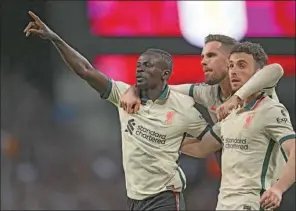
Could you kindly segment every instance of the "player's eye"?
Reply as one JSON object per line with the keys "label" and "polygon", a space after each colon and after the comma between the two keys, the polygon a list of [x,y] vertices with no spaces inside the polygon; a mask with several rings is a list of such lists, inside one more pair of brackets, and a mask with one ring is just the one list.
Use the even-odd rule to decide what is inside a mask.
{"label": "player's eye", "polygon": [[233,64],[229,64],[228,66],[230,69],[234,67],[234,65]]}
{"label": "player's eye", "polygon": [[212,53],[208,53],[207,56],[209,58],[214,57],[216,55]]}
{"label": "player's eye", "polygon": [[240,64],[239,65],[240,69],[244,69],[246,66],[246,65],[242,63]]}
{"label": "player's eye", "polygon": [[147,62],[146,64],[145,62],[145,66],[149,68],[153,66],[151,63]]}

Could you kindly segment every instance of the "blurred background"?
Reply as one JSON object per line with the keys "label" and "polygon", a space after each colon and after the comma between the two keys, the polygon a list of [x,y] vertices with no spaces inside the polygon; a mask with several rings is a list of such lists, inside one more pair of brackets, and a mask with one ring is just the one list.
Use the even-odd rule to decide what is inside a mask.
{"label": "blurred background", "polygon": [[[135,82],[134,72],[137,56],[147,48],[161,48],[173,54],[175,64],[171,84],[202,82],[204,78],[200,65],[200,55],[204,37],[210,32],[223,33],[241,40],[247,40],[260,43],[268,54],[270,63],[277,62],[284,67],[285,75],[278,84],[277,92],[282,103],[288,108],[295,130],[295,1],[129,1],[31,1],[27,0],[17,1],[5,0],[1,6],[1,177],[1,210],[24,209],[79,210],[105,210],[126,209],[126,197],[121,155],[121,144],[118,115],[114,106],[100,99],[99,95],[67,68],[57,52],[48,41],[33,37],[26,38],[22,32],[30,20],[27,11],[32,10],[66,41],[77,49],[98,68],[107,75],[116,80],[121,80],[131,84]],[[216,204],[220,175],[214,156],[203,160],[182,156],[181,163],[187,177],[186,203],[189,210],[213,210]],[[295,185],[285,196],[281,210],[295,210]]]}

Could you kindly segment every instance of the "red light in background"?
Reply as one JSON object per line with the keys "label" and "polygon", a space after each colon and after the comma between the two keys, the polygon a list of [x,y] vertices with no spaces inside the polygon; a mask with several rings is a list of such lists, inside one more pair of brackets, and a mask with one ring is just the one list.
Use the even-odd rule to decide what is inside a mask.
{"label": "red light in background", "polygon": [[[94,62],[94,66],[97,68],[109,77],[115,80],[119,80],[125,82],[129,84],[135,84],[135,71],[138,55],[100,55],[95,58]],[[202,58],[198,55],[173,55],[174,63],[174,67],[173,74],[169,81],[170,84],[197,83],[204,82],[204,75],[200,63]],[[295,75],[295,55],[289,56],[269,56],[269,63],[277,63],[281,64],[285,72],[285,76],[291,76]]]}
{"label": "red light in background", "polygon": [[174,1],[88,1],[89,19],[90,21],[91,31],[94,35],[109,36],[168,36],[181,35],[179,24],[177,8],[177,3]]}
{"label": "red light in background", "polygon": [[[177,1],[98,1],[89,1],[87,3],[88,11],[88,15],[90,23],[90,30],[94,35],[101,36],[108,36],[119,37],[123,36],[127,37],[152,36],[161,36],[182,37],[180,26],[179,14]],[[295,1],[245,1],[247,13],[248,28],[245,37],[295,37]],[[195,24],[193,19],[191,24]]]}

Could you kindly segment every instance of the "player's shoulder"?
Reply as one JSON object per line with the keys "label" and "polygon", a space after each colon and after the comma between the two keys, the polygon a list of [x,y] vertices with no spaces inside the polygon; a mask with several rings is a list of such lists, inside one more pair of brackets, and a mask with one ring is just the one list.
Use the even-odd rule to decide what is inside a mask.
{"label": "player's shoulder", "polygon": [[276,100],[271,98],[272,97],[266,96],[264,102],[264,109],[266,109],[269,113],[278,112],[286,112],[287,110],[285,106],[283,104]]}
{"label": "player's shoulder", "polygon": [[171,102],[176,103],[182,105],[182,107],[188,105],[190,105],[191,106],[195,104],[194,99],[191,97],[187,95],[185,95],[179,92],[172,90],[170,90],[170,96],[169,94],[170,101],[173,101]]}
{"label": "player's shoulder", "polygon": [[114,79],[108,79],[110,83],[114,86],[127,88],[131,86],[130,85],[122,81],[112,80]]}

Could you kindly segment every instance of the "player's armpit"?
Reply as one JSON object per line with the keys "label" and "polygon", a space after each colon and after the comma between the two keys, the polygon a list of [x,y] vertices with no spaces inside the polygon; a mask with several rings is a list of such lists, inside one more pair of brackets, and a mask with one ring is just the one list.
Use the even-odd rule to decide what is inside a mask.
{"label": "player's armpit", "polygon": [[255,93],[267,88],[271,88],[275,86],[284,74],[283,68],[278,64],[274,63],[266,66],[260,70],[254,75],[253,75],[251,79],[240,88],[240,89],[234,94],[240,98],[240,99],[245,100],[250,96]]}
{"label": "player's armpit", "polygon": [[121,97],[120,100],[120,106],[128,113],[135,113],[139,110],[141,102],[140,95],[140,90],[135,86],[130,86]]}
{"label": "player's armpit", "polygon": [[285,155],[286,159],[287,157],[287,162],[279,179],[274,185],[273,188],[283,193],[292,186],[295,182],[295,169],[296,171],[295,164],[295,133],[293,138],[291,135],[291,138],[286,140],[283,143],[282,141],[281,147],[283,148]]}
{"label": "player's armpit", "polygon": [[183,140],[186,142],[187,140],[188,144],[182,145],[181,150],[181,152],[189,156],[195,157],[198,158],[204,158],[208,156],[208,155],[217,151],[220,149],[221,149],[221,145],[213,135],[209,132],[207,132],[203,137],[201,141],[197,140],[199,139]]}

